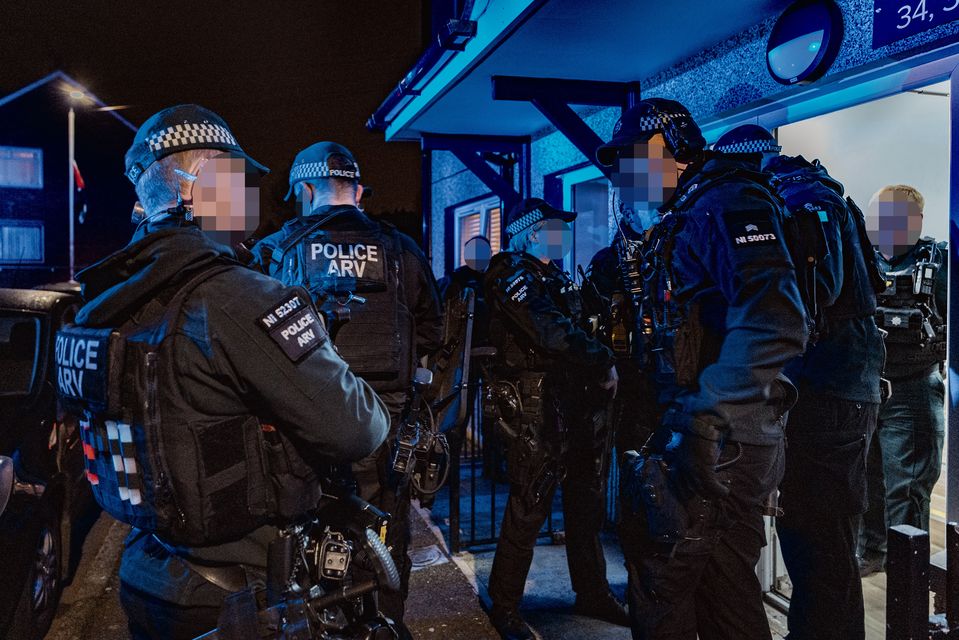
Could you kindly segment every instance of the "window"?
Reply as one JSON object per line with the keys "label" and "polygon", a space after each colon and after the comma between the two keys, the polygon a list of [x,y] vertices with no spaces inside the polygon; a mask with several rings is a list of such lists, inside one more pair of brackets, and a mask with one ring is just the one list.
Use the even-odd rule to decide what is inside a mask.
{"label": "window", "polygon": [[477,236],[484,236],[490,241],[491,251],[493,255],[501,251],[501,236],[502,208],[500,200],[494,196],[486,199],[460,206],[454,210],[454,248],[455,252],[453,257],[454,269],[465,265],[464,248],[468,241]]}
{"label": "window", "polygon": [[0,264],[42,263],[44,259],[44,228],[42,221],[32,220],[22,220],[0,219]]}
{"label": "window", "polygon": [[0,187],[19,188],[28,188],[43,189],[42,163],[42,149],[11,147],[0,147]]}
{"label": "window", "polygon": [[573,243],[571,274],[578,264],[585,270],[596,253],[610,244],[609,223],[609,196],[608,181],[604,178],[575,183],[572,187],[572,210],[577,212],[577,217],[573,224],[574,245]]}
{"label": "window", "polygon": [[0,315],[0,396],[16,396],[29,395],[34,386],[38,365],[40,326],[38,318],[19,315]]}

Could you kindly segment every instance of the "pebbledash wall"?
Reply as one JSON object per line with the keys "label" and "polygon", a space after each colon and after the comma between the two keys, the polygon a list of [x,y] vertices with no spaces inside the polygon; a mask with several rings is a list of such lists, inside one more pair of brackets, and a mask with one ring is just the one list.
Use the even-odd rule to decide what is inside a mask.
{"label": "pebbledash wall", "polygon": [[[713,47],[651,77],[640,79],[643,97],[664,97],[682,102],[697,120],[721,117],[725,114],[761,102],[773,102],[789,95],[796,88],[787,88],[775,82],[768,73],[765,62],[766,42],[775,22],[774,17],[749,28]],[[844,38],[838,56],[825,78],[893,58],[900,60],[959,41],[959,22],[949,23],[877,49],[872,49],[873,0],[835,0],[842,10],[844,21]],[[432,166],[432,265],[437,276],[443,276],[445,252],[452,250],[452,241],[448,244],[444,235],[444,217],[448,208],[488,193],[488,189],[449,152],[434,152]],[[551,128],[533,133],[531,148],[531,195],[543,197],[544,176],[583,166],[585,159],[562,134]],[[608,139],[621,110],[617,108],[594,110],[585,120],[603,140]]]}

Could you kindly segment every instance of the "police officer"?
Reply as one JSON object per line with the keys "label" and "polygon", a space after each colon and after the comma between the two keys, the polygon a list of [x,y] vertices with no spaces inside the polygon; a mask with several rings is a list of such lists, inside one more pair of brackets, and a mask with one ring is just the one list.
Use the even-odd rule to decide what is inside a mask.
{"label": "police officer", "polygon": [[467,288],[474,292],[474,310],[475,316],[472,333],[472,347],[484,346],[488,343],[489,317],[483,284],[483,275],[489,264],[492,254],[489,240],[482,236],[474,236],[464,244],[464,264],[453,271],[439,281],[438,286],[442,299],[446,301],[458,298]]}
{"label": "police officer", "polygon": [[615,353],[617,371],[620,377],[617,394],[609,414],[617,452],[621,455],[626,451],[639,448],[651,433],[656,412],[649,380],[644,372],[646,361],[645,341],[641,311],[644,287],[640,270],[641,265],[642,226],[635,213],[627,208],[617,220],[616,234],[610,246],[599,250],[593,257],[587,270],[583,289],[588,295],[591,286],[602,300],[600,335],[604,344]]}
{"label": "police officer", "polygon": [[611,352],[587,333],[580,297],[574,283],[551,261],[563,258],[571,249],[569,223],[576,213],[557,210],[538,198],[529,198],[512,207],[505,222],[510,251],[494,255],[484,279],[491,317],[490,342],[497,350],[490,389],[499,400],[501,428],[508,447],[507,462],[510,490],[489,582],[489,593],[492,601],[491,620],[504,640],[532,639],[532,631],[518,612],[538,533],[550,512],[554,490],[562,482],[569,570],[578,613],[626,625],[624,609],[609,591],[602,548],[598,536],[604,516],[604,492],[610,442],[604,419],[586,419],[597,415],[585,397],[588,393],[605,405],[602,396],[615,395],[617,377]]}
{"label": "police officer", "polygon": [[818,638],[864,638],[864,605],[856,557],[856,545],[859,517],[866,507],[866,450],[874,432],[881,398],[880,384],[884,355],[883,340],[873,318],[876,307],[874,283],[879,276],[870,246],[863,247],[865,219],[843,199],[843,188],[818,161],[779,155],[780,148],[771,134],[757,125],[743,125],[721,136],[714,148],[764,167],[787,206],[791,227],[786,240],[792,252],[812,334],[806,353],[786,366],[786,374],[799,385],[799,399],[788,419],[785,475],[780,485],[781,516],[775,520],[783,557],[793,588],[788,619],[790,637],[798,640]]}
{"label": "police officer", "polygon": [[867,219],[869,237],[875,247],[888,287],[879,297],[877,324],[887,332],[886,376],[891,382],[891,396],[880,410],[877,437],[869,450],[869,511],[863,516],[861,573],[867,575],[884,569],[887,527],[906,524],[929,531],[931,494],[940,473],[945,426],[944,413],[945,386],[943,377],[946,341],[947,295],[947,243],[921,236],[924,200],[916,189],[907,185],[890,185],[880,189],[870,202]]}
{"label": "police officer", "polygon": [[[492,253],[489,240],[483,236],[475,236],[467,241],[463,247],[464,264],[451,272],[437,283],[445,308],[463,295],[466,290],[473,291],[473,318],[470,349],[489,347],[489,310],[486,303],[483,282],[484,273],[489,264]],[[484,473],[491,472],[494,461],[498,462],[501,458],[496,456],[498,445],[493,429],[489,428],[488,421],[483,421],[482,428],[484,446],[482,447]],[[467,395],[468,416],[475,419],[476,415],[475,410],[478,392],[481,385],[481,363],[474,361],[469,368],[469,384]],[[458,456],[464,439],[465,424],[461,428],[447,430],[447,437],[450,442],[451,455]],[[450,481],[457,482],[457,478],[453,477]]]}
{"label": "police officer", "polygon": [[[254,495],[277,488],[276,500],[298,502],[298,491],[316,497],[315,484],[294,482],[286,488],[277,477],[265,477],[259,459],[267,454],[256,443],[266,439],[283,448],[290,465],[302,478],[319,465],[365,457],[383,441],[389,424],[386,409],[369,386],[354,376],[334,350],[306,295],[241,266],[229,248],[211,241],[194,223],[194,182],[212,160],[229,154],[265,171],[242,151],[223,119],[197,105],[180,105],[157,112],[140,127],[126,156],[126,174],[134,185],[144,213],[129,245],[78,274],[86,301],[75,322],[86,329],[122,327],[129,336],[126,352],[172,326],[172,346],[147,359],[146,371],[126,360],[124,389],[114,389],[128,403],[145,375],[147,399],[157,412],[149,418],[160,421],[163,457],[172,487],[201,468],[206,475],[184,495],[192,500],[179,506],[182,527],[202,531],[222,542],[205,546],[173,545],[147,528],[134,528],[127,539],[120,569],[120,596],[134,638],[192,638],[215,627],[220,603],[229,591],[244,588],[265,572],[268,543],[277,535],[275,526],[250,526]],[[161,497],[135,483],[137,468],[125,462],[126,477],[134,484],[120,489],[120,496],[106,496],[109,477],[89,476],[105,499],[124,504],[132,515],[147,513],[146,504]],[[85,449],[92,464],[109,453],[106,433],[96,432]],[[201,518],[194,519],[196,486],[207,492]],[[282,335],[294,325],[311,327],[298,342]],[[94,410],[83,431],[98,429],[104,423]],[[168,486],[162,473],[152,476],[158,487]],[[167,309],[176,306],[181,313],[166,319]]]}
{"label": "police officer", "polygon": [[411,563],[408,556],[410,493],[409,483],[397,483],[391,472],[394,440],[412,385],[412,375],[416,361],[439,348],[442,326],[440,306],[435,280],[424,256],[413,240],[391,225],[370,219],[359,207],[363,192],[358,164],[349,150],[334,142],[319,142],[298,153],[290,170],[288,199],[294,192],[305,213],[287,222],[280,231],[265,238],[255,247],[261,269],[285,283],[302,285],[310,291],[320,308],[331,316],[347,308],[351,317],[335,335],[337,349],[355,373],[369,383],[386,403],[391,415],[391,438],[371,456],[352,468],[360,497],[392,515],[387,542],[400,573],[403,586],[400,594],[380,594],[380,609],[407,633],[402,623]]}
{"label": "police officer", "polygon": [[[624,113],[615,126],[611,141],[597,149],[597,159],[610,168],[617,210],[631,209],[646,233],[644,255],[649,274],[644,312],[650,316],[650,356],[663,421],[648,448],[669,459],[667,495],[648,495],[651,510],[639,509],[622,523],[621,534],[629,575],[629,606],[634,638],[712,637],[721,638],[771,638],[755,569],[764,542],[763,507],[782,475],[784,419],[797,394],[780,370],[803,350],[807,333],[792,261],[783,240],[781,207],[762,175],[740,160],[704,151],[705,141],[685,106],[667,99],[645,99]],[[675,507],[666,528],[659,527],[667,501]]]}

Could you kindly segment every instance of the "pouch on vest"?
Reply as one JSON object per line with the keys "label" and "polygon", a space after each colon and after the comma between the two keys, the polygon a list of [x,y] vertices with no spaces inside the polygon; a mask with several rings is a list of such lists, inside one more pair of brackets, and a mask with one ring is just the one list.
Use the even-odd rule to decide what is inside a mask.
{"label": "pouch on vest", "polygon": [[[115,519],[155,534],[170,544],[196,546],[233,541],[283,514],[281,495],[270,479],[272,456],[259,420],[251,414],[183,423],[162,420],[161,385],[170,379],[176,324],[188,293],[203,281],[234,266],[228,263],[207,269],[178,290],[151,332],[129,323],[118,328],[94,329],[68,325],[57,334],[59,396],[65,409],[78,413],[87,475],[98,503]],[[319,497],[318,483],[313,479],[287,488],[307,500]],[[309,475],[305,462],[299,461],[297,477]]]}
{"label": "pouch on vest", "polygon": [[350,310],[350,321],[339,330],[336,340],[336,348],[355,374],[363,378],[377,391],[407,390],[412,382],[413,360],[413,316],[403,300],[400,243],[395,230],[392,234],[380,233],[375,235],[345,230],[316,230],[298,240],[295,248],[298,265],[295,277],[300,281],[286,283],[305,286],[316,299],[317,303],[324,311],[347,305]]}

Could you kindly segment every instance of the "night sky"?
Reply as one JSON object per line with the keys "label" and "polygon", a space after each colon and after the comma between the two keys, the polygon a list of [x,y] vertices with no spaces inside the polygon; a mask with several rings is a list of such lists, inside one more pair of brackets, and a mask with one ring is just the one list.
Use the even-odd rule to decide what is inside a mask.
{"label": "night sky", "polygon": [[412,0],[348,0],[196,1],[93,0],[67,1],[4,1],[0,21],[0,95],[5,95],[59,69],[78,80],[108,105],[134,105],[120,113],[137,126],[157,110],[177,103],[194,102],[213,109],[226,119],[244,150],[274,171],[264,181],[263,216],[276,212],[287,185],[287,170],[297,150],[323,139],[336,140],[352,150],[360,165],[364,183],[374,187],[375,194],[365,207],[371,211],[420,210],[420,171],[418,146],[414,143],[385,143],[382,134],[366,131],[365,121],[424,51],[423,2]]}

